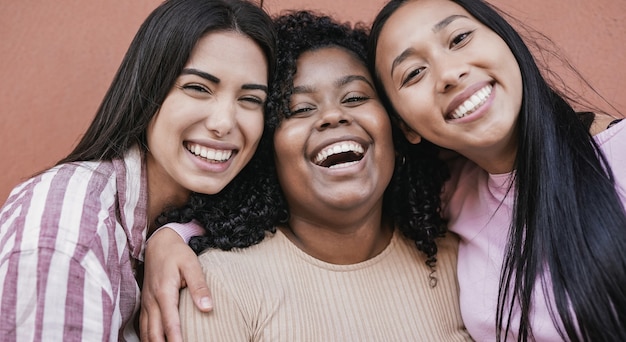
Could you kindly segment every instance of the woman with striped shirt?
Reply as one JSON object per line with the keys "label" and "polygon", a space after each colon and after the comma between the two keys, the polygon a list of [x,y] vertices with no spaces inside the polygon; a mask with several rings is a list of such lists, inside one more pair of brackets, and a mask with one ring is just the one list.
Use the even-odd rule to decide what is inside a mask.
{"label": "woman with striped shirt", "polygon": [[145,239],[155,229],[158,215],[169,207],[183,205],[192,192],[217,195],[231,182],[251,194],[255,162],[249,163],[262,140],[269,75],[273,73],[275,37],[270,17],[257,6],[244,0],[168,0],[152,12],[139,29],[92,123],[74,150],[54,167],[38,174],[15,188],[0,211],[0,333],[3,341],[77,341],[139,341],[136,327]]}

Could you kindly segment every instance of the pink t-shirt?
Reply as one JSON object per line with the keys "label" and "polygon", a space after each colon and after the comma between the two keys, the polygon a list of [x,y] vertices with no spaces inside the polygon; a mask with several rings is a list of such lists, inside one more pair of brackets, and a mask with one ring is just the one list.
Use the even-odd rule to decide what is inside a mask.
{"label": "pink t-shirt", "polygon": [[[478,341],[495,341],[495,317],[501,268],[510,225],[514,198],[514,188],[506,194],[513,174],[489,174],[471,162],[465,162],[453,171],[453,177],[446,185],[446,194],[451,194],[443,213],[449,220],[450,230],[460,235],[458,269],[461,309],[464,322],[472,337]],[[626,206],[626,134],[626,119],[594,137],[611,165],[615,178],[622,205]],[[552,304],[552,300],[543,296],[541,288],[536,286],[531,321],[534,336],[537,341],[553,341],[561,339],[549,314],[548,303]],[[512,319],[512,332],[518,332],[519,307],[515,307]],[[517,340],[517,334],[509,334],[510,340]]]}

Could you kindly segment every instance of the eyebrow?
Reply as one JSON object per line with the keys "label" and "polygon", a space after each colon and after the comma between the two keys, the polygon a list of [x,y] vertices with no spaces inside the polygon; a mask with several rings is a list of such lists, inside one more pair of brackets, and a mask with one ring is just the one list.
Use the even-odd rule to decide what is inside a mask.
{"label": "eyebrow", "polygon": [[[191,68],[186,68],[182,70],[181,75],[195,75],[205,79],[210,82],[218,84],[222,81],[219,78],[206,72],[197,69]],[[241,89],[250,90],[261,90],[267,93],[269,88],[265,85],[259,84],[243,84]]]}
{"label": "eyebrow", "polygon": [[[437,33],[443,29],[455,20],[462,18],[467,18],[467,16],[455,14],[456,15],[451,15],[445,18],[434,25],[432,29],[433,33]],[[394,59],[392,63],[390,75],[392,75],[395,68],[407,58],[415,52],[415,49],[411,48],[408,48],[399,55]]]}
{"label": "eyebrow", "polygon": [[195,75],[205,79],[213,83],[220,83],[220,79],[210,74],[196,69],[190,68],[186,68],[182,70],[181,75]]}
{"label": "eyebrow", "polygon": [[365,77],[361,75],[348,75],[344,77],[343,77],[336,81],[336,86],[339,87],[343,86],[351,82],[358,81],[362,81],[366,83],[373,89],[375,89],[375,88],[371,82]]}
{"label": "eyebrow", "polygon": [[[351,82],[356,81],[362,81],[366,83],[373,89],[376,89],[373,85],[366,77],[359,75],[348,75],[339,79],[335,82],[335,86],[338,88],[343,86]],[[315,90],[315,88],[311,86],[306,85],[304,86],[297,86],[293,88],[293,94],[300,94],[313,93]]]}
{"label": "eyebrow", "polygon": [[461,15],[455,14],[457,15],[451,15],[445,18],[433,26],[432,30],[435,34],[436,33],[440,31],[451,23],[455,20],[462,18],[467,18],[467,16]]}

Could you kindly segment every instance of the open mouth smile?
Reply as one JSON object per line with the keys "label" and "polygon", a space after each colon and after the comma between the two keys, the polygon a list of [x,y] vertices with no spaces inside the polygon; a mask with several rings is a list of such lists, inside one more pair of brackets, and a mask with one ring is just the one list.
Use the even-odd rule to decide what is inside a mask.
{"label": "open mouth smile", "polygon": [[329,168],[341,168],[353,165],[359,162],[364,157],[365,149],[361,144],[354,141],[342,141],[340,142],[334,143],[323,148],[313,159],[314,163],[319,166]]}
{"label": "open mouth smile", "polygon": [[198,144],[190,143],[186,143],[185,146],[187,150],[198,157],[205,159],[206,161],[213,162],[217,163],[224,162],[230,159],[234,152],[234,150],[219,150],[206,147]]}
{"label": "open mouth smile", "polygon": [[459,119],[474,112],[484,104],[487,100],[491,94],[493,87],[490,83],[473,94],[470,98],[466,100],[458,107],[449,114],[449,119]]}

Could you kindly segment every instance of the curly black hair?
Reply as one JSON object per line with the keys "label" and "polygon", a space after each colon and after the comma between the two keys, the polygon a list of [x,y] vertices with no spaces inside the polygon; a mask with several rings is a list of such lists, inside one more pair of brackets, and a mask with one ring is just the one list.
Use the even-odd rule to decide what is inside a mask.
{"label": "curly black hair", "polygon": [[366,45],[368,36],[366,27],[360,23],[353,27],[348,23],[339,23],[328,16],[320,15],[310,11],[286,11],[274,19],[275,28],[277,32],[277,65],[274,81],[270,91],[269,109],[276,112],[278,119],[282,120],[290,116],[289,105],[293,91],[293,80],[296,73],[296,67],[297,61],[301,54],[329,46],[335,46],[343,48],[365,64],[367,50]]}
{"label": "curly black hair", "polygon": [[396,163],[396,167],[392,181],[387,191],[385,199],[397,228],[406,236],[415,241],[416,247],[427,256],[426,264],[433,269],[436,262],[437,245],[436,240],[447,233],[447,224],[441,214],[441,194],[444,182],[449,178],[449,171],[447,166],[439,157],[440,148],[423,139],[421,143],[416,145],[409,142],[394,124],[394,142],[398,157]]}
{"label": "curly black hair", "polygon": [[[249,164],[223,191],[215,195],[192,194],[188,203],[185,207],[169,211],[159,217],[159,223],[176,222],[188,222],[194,219],[206,228],[205,235],[192,238],[190,245],[194,251],[199,252],[207,248],[218,248],[226,250],[236,247],[245,247],[261,242],[267,231],[275,233],[276,225],[288,223],[289,210],[279,185],[273,160],[273,135],[280,122],[290,116],[289,104],[293,89],[293,82],[298,58],[305,52],[331,46],[340,47],[351,53],[366,66],[368,30],[364,24],[339,23],[330,17],[309,11],[288,11],[275,18],[274,22],[277,33],[277,61],[275,74],[270,86],[267,104],[266,127],[257,152]],[[427,263],[431,268],[435,266],[437,248],[435,240],[446,232],[446,226],[440,214],[440,195],[443,183],[448,176],[447,167],[437,158],[438,148],[427,142],[416,145],[409,144],[395,124],[393,130],[394,144],[398,155],[392,180],[385,193],[384,212],[404,235],[415,241],[416,247],[427,256]]]}
{"label": "curly black hair", "polygon": [[160,215],[156,222],[161,225],[171,222],[179,222],[184,223],[195,220],[205,228],[205,235],[193,237],[189,243],[194,252],[199,253],[208,248],[218,248],[224,250],[247,247],[260,242],[265,236],[266,232],[275,232],[277,223],[286,221],[287,211],[275,172],[271,142],[272,134],[264,133],[259,144],[257,151],[247,166],[219,193],[211,195],[196,193],[192,193],[187,203],[184,207],[172,209]]}
{"label": "curly black hair", "polygon": [[[435,266],[437,248],[436,239],[446,234],[447,227],[440,213],[440,197],[443,184],[449,175],[447,167],[438,157],[439,148],[427,142],[414,145],[409,143],[395,124],[393,134],[397,155],[394,175],[385,193],[384,208],[385,215],[392,218],[397,228],[406,236],[415,241],[416,247],[427,256],[427,263],[431,268]],[[351,53],[366,66],[367,56],[367,44],[369,31],[364,23],[340,23],[330,17],[310,11],[289,11],[274,19],[278,40],[277,68],[275,80],[271,89],[269,107],[280,120],[290,117],[289,104],[293,89],[293,81],[296,71],[297,58],[305,52],[331,46],[337,46]]]}

